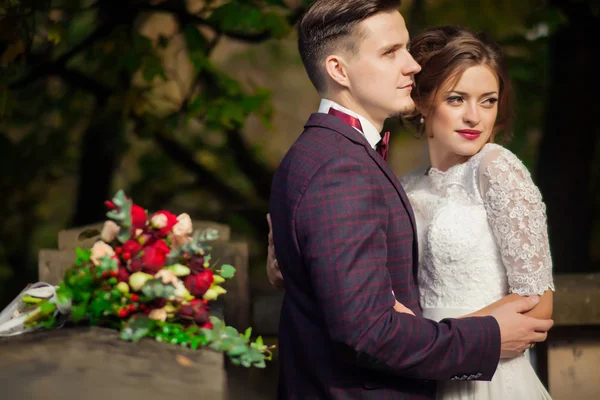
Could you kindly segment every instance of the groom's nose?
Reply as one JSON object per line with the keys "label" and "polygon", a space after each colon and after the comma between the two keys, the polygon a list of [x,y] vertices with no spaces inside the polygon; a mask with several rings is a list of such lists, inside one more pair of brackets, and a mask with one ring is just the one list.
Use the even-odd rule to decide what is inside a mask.
{"label": "groom's nose", "polygon": [[404,68],[404,75],[414,75],[420,72],[421,71],[421,67],[415,60],[409,52],[407,52],[408,57],[407,62]]}

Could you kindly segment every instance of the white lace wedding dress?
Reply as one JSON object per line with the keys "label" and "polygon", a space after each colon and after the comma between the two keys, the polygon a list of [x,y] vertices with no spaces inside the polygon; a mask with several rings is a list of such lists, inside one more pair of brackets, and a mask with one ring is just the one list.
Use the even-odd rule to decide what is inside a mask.
{"label": "white lace wedding dress", "polygon": [[[522,295],[542,294],[549,289],[554,290],[544,203],[525,166],[508,150],[496,144],[488,144],[466,163],[457,165],[444,172],[434,168],[415,170],[401,179],[414,210],[419,240],[419,274],[420,300],[426,318],[437,320],[464,315],[480,309],[511,293]],[[446,381],[438,383],[438,398],[446,400],[534,400],[551,398],[537,377],[526,354],[516,358],[501,361],[491,382],[479,381]]]}

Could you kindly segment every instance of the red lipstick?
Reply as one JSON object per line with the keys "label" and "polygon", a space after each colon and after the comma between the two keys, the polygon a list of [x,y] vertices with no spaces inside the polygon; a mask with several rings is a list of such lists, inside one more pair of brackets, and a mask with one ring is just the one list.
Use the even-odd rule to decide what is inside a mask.
{"label": "red lipstick", "polygon": [[477,130],[469,129],[465,129],[456,131],[458,133],[463,137],[468,140],[474,140],[478,139],[481,134],[481,131]]}

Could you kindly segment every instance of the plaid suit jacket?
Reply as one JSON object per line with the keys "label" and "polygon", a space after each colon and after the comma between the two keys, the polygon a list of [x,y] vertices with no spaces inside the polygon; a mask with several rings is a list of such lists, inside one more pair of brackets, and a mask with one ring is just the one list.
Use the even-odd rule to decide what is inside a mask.
{"label": "plaid suit jacket", "polygon": [[[433,399],[435,395],[435,380],[469,379],[490,380],[495,372],[500,354],[500,330],[495,318],[487,317],[445,320],[439,323],[421,317],[417,281],[418,250],[412,209],[399,182],[387,164],[370,146],[361,134],[334,116],[315,112],[308,121],[304,131],[280,163],[273,179],[270,205],[276,254],[284,277],[286,289],[281,314],[279,334],[280,370],[278,394],[281,399]],[[416,317],[394,311],[394,296],[415,313]]]}

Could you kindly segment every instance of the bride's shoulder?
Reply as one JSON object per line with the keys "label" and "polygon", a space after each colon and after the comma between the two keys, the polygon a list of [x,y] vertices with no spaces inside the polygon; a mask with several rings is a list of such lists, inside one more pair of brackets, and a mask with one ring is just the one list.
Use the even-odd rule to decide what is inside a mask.
{"label": "bride's shoulder", "polygon": [[519,158],[511,151],[505,147],[494,143],[487,143],[476,156],[476,161],[480,173],[485,174],[490,172],[490,170],[495,170],[499,172],[505,172],[511,170],[520,170],[524,172],[528,170],[527,169]]}
{"label": "bride's shoulder", "polygon": [[405,191],[408,192],[414,189],[416,186],[426,175],[427,168],[420,168],[413,170],[400,177],[400,182]]}

